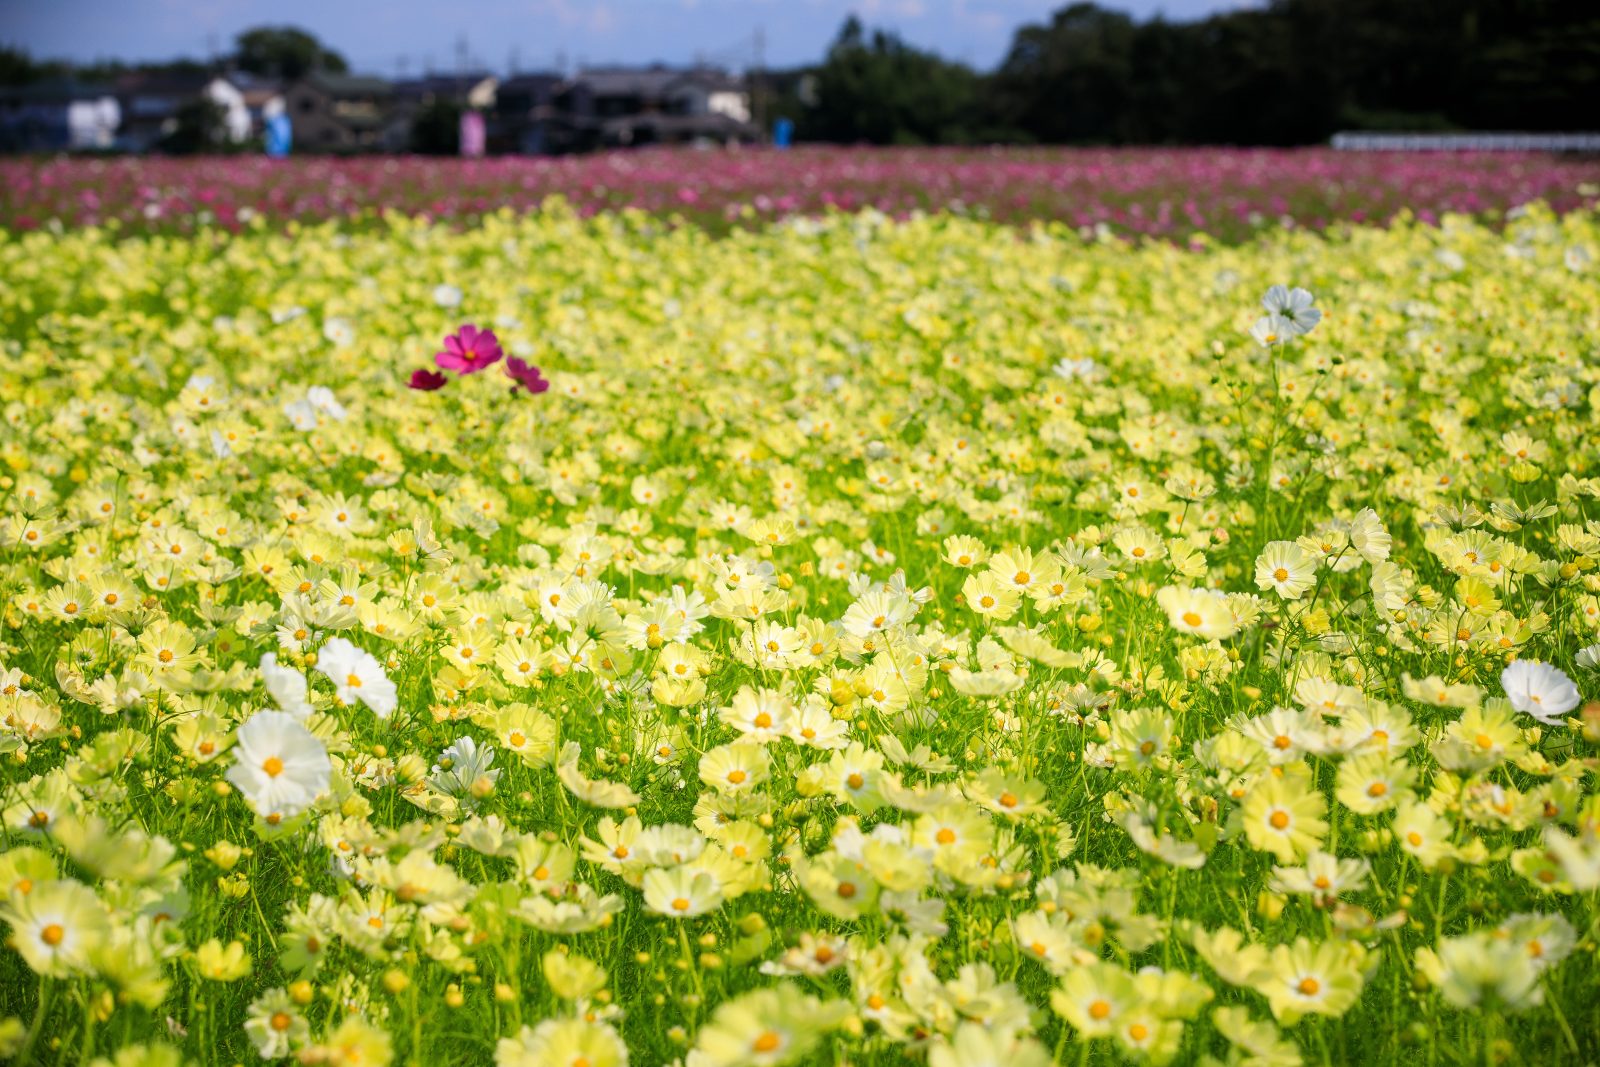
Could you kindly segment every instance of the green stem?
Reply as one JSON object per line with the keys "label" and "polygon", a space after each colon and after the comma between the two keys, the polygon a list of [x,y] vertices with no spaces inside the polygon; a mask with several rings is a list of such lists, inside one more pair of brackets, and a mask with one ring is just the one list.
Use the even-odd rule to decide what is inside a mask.
{"label": "green stem", "polygon": [[54,990],[53,985],[48,977],[40,976],[40,987],[39,1006],[17,1059],[18,1063],[24,1064],[33,1062],[30,1056],[42,1032],[45,1019],[48,1015]]}

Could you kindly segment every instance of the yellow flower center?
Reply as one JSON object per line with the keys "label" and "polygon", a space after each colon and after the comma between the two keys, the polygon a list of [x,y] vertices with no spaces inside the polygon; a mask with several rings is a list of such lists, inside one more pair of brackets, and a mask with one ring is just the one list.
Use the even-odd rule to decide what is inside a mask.
{"label": "yellow flower center", "polygon": [[262,770],[270,777],[274,778],[280,775],[284,769],[284,763],[278,756],[271,756],[262,762]]}
{"label": "yellow flower center", "polygon": [[46,944],[52,947],[59,946],[64,938],[65,932],[63,927],[59,924],[52,923],[43,927],[40,933],[40,939]]}

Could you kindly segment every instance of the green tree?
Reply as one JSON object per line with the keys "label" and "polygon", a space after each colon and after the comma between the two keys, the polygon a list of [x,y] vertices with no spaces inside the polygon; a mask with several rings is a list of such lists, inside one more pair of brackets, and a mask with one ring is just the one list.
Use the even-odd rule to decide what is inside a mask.
{"label": "green tree", "polygon": [[201,94],[181,106],[175,116],[175,128],[161,140],[159,147],[164,152],[176,155],[189,155],[216,151],[227,144],[224,109],[208,96]]}
{"label": "green tree", "polygon": [[800,118],[797,131],[804,139],[881,144],[968,143],[983,139],[986,123],[982,77],[968,67],[910,47],[894,35],[881,31],[868,32],[854,15],[847,20],[815,75],[816,102]]}
{"label": "green tree", "polygon": [[293,80],[313,71],[346,73],[349,65],[341,54],[325,47],[310,33],[294,27],[259,27],[241,33],[236,39],[235,62],[240,69],[250,73]]}
{"label": "green tree", "polygon": [[422,106],[413,119],[410,132],[410,147],[413,152],[424,155],[458,155],[460,150],[460,126],[462,107],[457,101],[440,98]]}

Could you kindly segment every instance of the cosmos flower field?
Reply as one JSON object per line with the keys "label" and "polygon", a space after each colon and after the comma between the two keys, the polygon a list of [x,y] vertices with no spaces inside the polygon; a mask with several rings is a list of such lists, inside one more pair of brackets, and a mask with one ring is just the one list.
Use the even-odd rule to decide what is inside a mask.
{"label": "cosmos flower field", "polygon": [[748,150],[736,152],[660,149],[550,158],[502,157],[475,160],[381,157],[267,159],[252,155],[180,160],[160,157],[0,159],[0,223],[16,230],[101,224],[123,232],[189,234],[204,228],[239,230],[260,219],[276,225],[336,218],[360,227],[390,211],[464,225],[506,207],[524,211],[558,195],[580,213],[639,210],[712,229],[753,228],[783,217],[871,209],[900,218],[919,212],[940,212],[1012,223],[1047,220],[1119,236],[1236,241],[1279,227],[1322,229],[1346,222],[1375,223],[1406,216],[1433,223],[1449,212],[1495,220],[1524,202],[1542,201],[1563,212],[1600,203],[1600,159],[1528,153],[1347,152],[1311,149],[880,149],[809,146],[788,151]]}
{"label": "cosmos flower field", "polygon": [[1553,201],[1481,217],[1263,230],[1237,242],[1123,242],[1064,222],[1010,225],[945,212],[898,219],[874,210],[709,229],[565,204],[432,222],[402,215],[149,233],[63,223],[0,231],[0,603],[0,1056],[22,1064],[495,1064],[505,1067],[865,1065],[1586,1063],[1600,1056],[1600,436],[1600,217]]}

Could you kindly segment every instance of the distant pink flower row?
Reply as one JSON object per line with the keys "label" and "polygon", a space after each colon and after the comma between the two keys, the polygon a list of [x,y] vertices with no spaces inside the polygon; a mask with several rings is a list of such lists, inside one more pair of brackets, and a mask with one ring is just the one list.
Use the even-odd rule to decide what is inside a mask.
{"label": "distant pink flower row", "polygon": [[529,209],[558,193],[584,213],[627,206],[719,226],[740,220],[872,207],[897,216],[917,210],[980,213],[1005,222],[1047,217],[1080,226],[1108,225],[1118,232],[1170,236],[1206,232],[1229,238],[1288,217],[1298,226],[1321,227],[1338,220],[1386,220],[1404,208],[1429,221],[1446,212],[1488,213],[1541,199],[1564,211],[1600,200],[1600,162],[1527,154],[1342,153],[1330,150],[1156,149],[1015,149],[1009,150],[807,148],[787,152],[655,150],[550,159],[507,157],[473,161],[408,157],[270,161],[259,157],[0,160],[0,227],[28,230],[58,219],[64,226],[120,222],[128,229],[184,230],[207,224],[233,228],[253,214],[276,220],[366,217],[386,209],[450,220],[469,219],[500,208]]}

